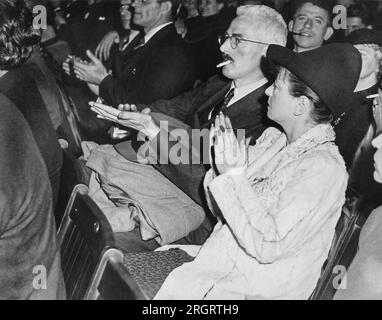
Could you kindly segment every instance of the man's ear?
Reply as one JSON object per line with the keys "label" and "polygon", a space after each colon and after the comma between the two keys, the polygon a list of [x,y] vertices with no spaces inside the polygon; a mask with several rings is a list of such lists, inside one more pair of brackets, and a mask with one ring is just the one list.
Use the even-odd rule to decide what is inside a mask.
{"label": "man's ear", "polygon": [[288,28],[291,33],[293,30],[294,25],[294,21],[292,20],[291,20],[288,25]]}
{"label": "man's ear", "polygon": [[217,5],[219,12],[223,9],[224,5],[224,3],[218,3]]}
{"label": "man's ear", "polygon": [[171,14],[172,9],[172,5],[171,1],[164,1],[162,2],[161,3],[161,11],[166,14],[169,13]]}
{"label": "man's ear", "polygon": [[333,35],[334,31],[333,27],[329,26],[326,31],[324,36],[324,40],[326,41]]}
{"label": "man's ear", "polygon": [[293,114],[296,116],[301,116],[310,113],[311,103],[310,99],[305,96],[300,96],[297,100],[295,106]]}

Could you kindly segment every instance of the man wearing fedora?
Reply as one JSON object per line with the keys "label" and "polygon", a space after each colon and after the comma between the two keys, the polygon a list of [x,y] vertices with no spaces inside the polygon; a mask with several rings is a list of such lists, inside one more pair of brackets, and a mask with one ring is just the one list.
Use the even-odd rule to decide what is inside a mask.
{"label": "man wearing fedora", "polygon": [[[225,65],[222,70],[225,77],[215,76],[199,87],[170,100],[160,100],[150,105],[124,106],[124,114],[128,118],[110,119],[122,125],[135,129],[146,136],[151,145],[160,144],[159,153],[166,155],[168,160],[169,151],[178,146],[177,140],[170,136],[168,141],[162,141],[158,118],[166,120],[170,128],[183,128],[191,139],[193,130],[208,130],[219,112],[229,115],[234,129],[245,129],[245,135],[259,137],[267,125],[264,121],[266,106],[265,88],[268,82],[260,66],[269,43],[285,45],[287,33],[286,25],[280,14],[267,6],[250,5],[238,8],[238,16],[234,19],[226,33],[220,40],[220,47]],[[109,200],[111,194],[117,190],[123,190],[127,198],[131,199],[157,222],[155,236],[148,237],[143,224],[132,232],[121,232],[117,235],[122,239],[124,250],[131,250],[131,245],[136,240],[141,243],[139,250],[155,249],[160,244],[170,243],[180,239],[203,224],[192,236],[199,233],[189,241],[201,244],[212,230],[212,224],[205,216],[205,206],[204,197],[201,191],[203,178],[210,165],[208,161],[208,148],[201,148],[197,141],[187,140],[186,150],[192,154],[193,150],[199,158],[204,160],[207,149],[207,163],[167,163],[155,162],[151,165],[138,164],[131,155],[142,146],[142,142],[137,141],[120,143],[115,146],[100,146],[92,150],[88,158],[87,166],[93,170],[90,188],[95,200],[109,217],[115,230],[128,231],[121,221],[123,217],[127,217],[130,211],[127,206],[120,206],[117,212],[115,203]],[[110,117],[102,111],[97,111],[108,120]],[[141,232],[143,239],[152,241],[141,241]],[[101,183],[97,182],[102,175]],[[109,198],[105,198],[105,191]]]}
{"label": "man wearing fedora", "polygon": [[333,34],[332,20],[331,19],[333,6],[331,5],[331,1],[325,0],[297,0],[295,6],[293,18],[289,23],[289,31],[292,32],[294,44],[294,51],[301,52],[315,49],[323,45]]}
{"label": "man wearing fedora", "polygon": [[377,94],[381,79],[382,67],[382,31],[367,29],[360,29],[352,32],[344,41],[351,43],[361,54],[363,62],[361,74],[355,92],[353,100],[346,115],[337,125],[335,129],[337,138],[337,143],[350,172],[350,184],[370,201],[378,205],[382,204],[380,195],[382,191],[382,186],[374,181],[373,176],[374,167],[373,162],[374,148],[370,145],[374,132],[372,111],[373,99],[366,98],[372,95]]}

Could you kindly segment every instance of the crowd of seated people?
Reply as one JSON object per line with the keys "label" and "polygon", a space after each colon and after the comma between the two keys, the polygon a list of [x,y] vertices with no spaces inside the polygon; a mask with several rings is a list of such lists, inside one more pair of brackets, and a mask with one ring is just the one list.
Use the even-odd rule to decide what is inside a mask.
{"label": "crowd of seated people", "polygon": [[[0,299],[66,299],[56,232],[61,219],[57,215],[58,201],[68,177],[62,167],[68,156],[78,170],[78,183],[88,184],[89,195],[105,216],[112,229],[116,247],[126,253],[157,253],[177,248],[187,253],[189,261],[171,271],[154,298],[159,299],[309,299],[316,286],[329,253],[348,190],[352,188],[375,208],[382,205],[380,178],[382,119],[382,33],[379,29],[382,1],[269,0],[264,1],[188,0],[0,0],[0,102],[4,116],[0,122],[1,140],[0,174],[3,178],[1,197],[3,208],[0,214]],[[360,248],[349,271],[349,290],[338,293],[336,299],[380,298],[380,283],[376,279],[380,265],[380,209],[376,209],[367,221],[360,237]],[[64,98],[68,100],[83,142],[74,155],[68,147],[71,135]],[[34,22],[33,9],[37,4],[47,7],[48,27],[40,31]],[[347,7],[346,30],[337,30],[333,8],[336,4]],[[47,284],[43,289],[36,284],[36,266],[45,268]]]}

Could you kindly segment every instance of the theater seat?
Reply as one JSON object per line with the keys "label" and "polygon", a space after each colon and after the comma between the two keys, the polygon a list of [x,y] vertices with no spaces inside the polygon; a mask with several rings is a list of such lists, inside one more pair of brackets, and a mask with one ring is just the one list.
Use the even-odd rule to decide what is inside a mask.
{"label": "theater seat", "polygon": [[85,298],[88,300],[147,300],[148,298],[146,294],[141,289],[123,265],[123,252],[113,248],[106,251],[103,256],[93,280],[88,293]]}
{"label": "theater seat", "polygon": [[373,208],[365,201],[363,197],[358,194],[354,189],[348,188],[346,196],[346,201],[343,207],[341,216],[336,226],[334,239],[327,259],[322,269],[322,273],[315,290],[310,299],[315,300],[332,300],[337,289],[335,284],[338,284],[338,277],[340,270],[346,270],[350,265],[357,251],[359,234],[362,227]]}
{"label": "theater seat", "polygon": [[91,285],[91,283],[99,267],[105,252],[109,249],[114,247],[114,237],[110,226],[106,218],[98,207],[88,195],[88,188],[84,185],[77,185],[74,189],[58,233],[58,239],[60,246],[61,254],[62,268],[68,300],[82,300],[88,296]]}
{"label": "theater seat", "polygon": [[110,249],[105,253],[101,263],[96,274],[87,298],[93,300],[152,300],[171,271],[185,263],[194,260],[187,253],[179,249],[174,249],[166,251],[134,253],[125,253],[116,249]]}
{"label": "theater seat", "polygon": [[61,169],[61,173],[58,194],[58,198],[55,209],[55,217],[57,229],[60,225],[64,215],[70,198],[74,187],[79,184],[87,184],[87,178],[84,174],[79,161],[75,157],[68,149],[63,149],[63,164]]}

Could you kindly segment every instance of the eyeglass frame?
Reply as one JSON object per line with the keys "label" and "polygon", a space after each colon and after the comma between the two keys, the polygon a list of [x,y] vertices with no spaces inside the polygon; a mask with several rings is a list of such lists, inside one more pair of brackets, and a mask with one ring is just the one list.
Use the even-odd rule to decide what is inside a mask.
{"label": "eyeglass frame", "polygon": [[[235,50],[237,48],[241,41],[246,42],[261,44],[266,45],[271,45],[268,43],[242,38],[234,34],[230,35],[227,33],[224,34],[219,36],[218,37],[218,41],[219,45],[223,45],[227,40],[228,39],[230,40],[230,44],[231,48]],[[233,43],[231,39],[235,39]],[[234,42],[234,46],[233,44]]]}

